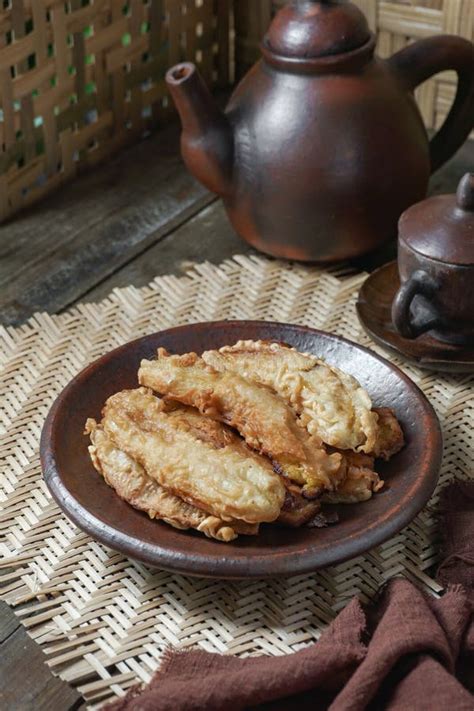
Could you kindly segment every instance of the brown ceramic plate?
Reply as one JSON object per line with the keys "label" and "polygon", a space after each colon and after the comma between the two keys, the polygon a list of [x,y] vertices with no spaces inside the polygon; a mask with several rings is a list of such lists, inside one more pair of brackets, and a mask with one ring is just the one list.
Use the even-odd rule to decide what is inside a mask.
{"label": "brown ceramic plate", "polygon": [[384,265],[375,271],[366,279],[359,293],[357,305],[357,313],[364,328],[370,337],[390,352],[424,369],[451,372],[474,372],[474,345],[463,346],[444,343],[434,338],[428,333],[412,340],[404,338],[396,331],[392,321],[391,310],[392,304],[400,285],[397,262],[394,261]]}
{"label": "brown ceramic plate", "polygon": [[[41,440],[41,458],[45,479],[57,503],[75,523],[93,537],[114,549],[152,566],[192,575],[223,578],[252,578],[303,573],[338,563],[369,550],[392,536],[407,524],[427,502],[437,482],[442,452],[442,439],[439,424],[432,407],[418,388],[398,369],[369,350],[334,335],[295,325],[246,321],[195,324],[172,329],[136,340],[109,353],[81,372],[60,394],[47,417]],[[286,342],[303,351],[314,353],[357,377],[370,394],[375,404],[394,408],[406,434],[407,444],[403,451],[378,469],[388,485],[370,501],[355,505],[338,507],[340,522],[325,529],[286,529],[266,525],[257,537],[242,537],[229,544],[212,541],[194,532],[183,532],[149,518],[122,501],[94,470],[87,453],[88,440],[82,433],[87,416],[99,418],[105,400],[120,389],[137,387],[137,369],[142,358],[152,358],[160,345],[174,353],[197,352],[233,343],[240,339],[267,339]]]}

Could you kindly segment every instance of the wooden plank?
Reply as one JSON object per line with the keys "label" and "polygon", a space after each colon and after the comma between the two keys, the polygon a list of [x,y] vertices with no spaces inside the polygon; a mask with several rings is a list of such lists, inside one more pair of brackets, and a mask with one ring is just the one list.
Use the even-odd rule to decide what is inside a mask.
{"label": "wooden plank", "polygon": [[3,644],[15,631],[20,625],[20,623],[18,619],[10,609],[6,603],[0,601],[0,651]]}
{"label": "wooden plank", "polygon": [[[29,638],[24,628],[18,624],[16,629],[10,633],[0,645],[1,662],[0,667],[0,708],[10,711],[50,711],[54,709],[65,711],[79,708],[82,700],[78,693],[58,678],[53,676],[45,663],[46,657],[35,642]],[[9,616],[15,620],[13,614],[3,602],[0,609],[0,622],[2,633],[9,627],[14,628],[14,621],[8,621]]]}
{"label": "wooden plank", "polygon": [[59,311],[78,299],[85,293],[213,200],[212,196],[189,175],[179,156],[179,133],[175,127],[120,153],[113,161],[80,178],[43,202],[0,229],[0,321],[5,324],[19,324],[36,310]]}
{"label": "wooden plank", "polygon": [[473,171],[474,165],[474,140],[468,140],[450,161],[432,176],[430,184],[430,193],[435,194],[452,193],[456,191],[459,182],[465,173]]}
{"label": "wooden plank", "polygon": [[218,263],[237,254],[258,253],[238,237],[228,221],[222,202],[216,201],[152,247],[93,289],[83,299],[87,301],[97,301],[107,296],[112,289],[132,284],[137,287],[144,286],[157,276],[170,273],[181,274],[194,263],[206,261]]}
{"label": "wooden plank", "polygon": [[106,221],[111,215],[116,214],[124,207],[138,202],[142,194],[147,191],[159,190],[161,183],[167,180],[171,171],[181,164],[177,151],[178,137],[176,129],[170,129],[119,154],[115,159],[80,177],[34,208],[22,213],[0,229],[0,287],[15,274],[15,278],[21,278],[21,270],[40,260],[47,260],[51,252],[59,243],[63,244],[101,221]]}

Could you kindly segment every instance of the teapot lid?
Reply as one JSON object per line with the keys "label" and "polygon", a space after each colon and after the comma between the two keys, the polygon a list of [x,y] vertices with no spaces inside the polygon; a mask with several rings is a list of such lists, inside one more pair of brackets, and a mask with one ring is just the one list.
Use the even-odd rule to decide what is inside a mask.
{"label": "teapot lid", "polygon": [[466,173],[459,184],[456,195],[444,195],[433,197],[412,206],[402,215],[399,225],[399,231],[400,239],[413,250],[427,257],[452,264],[463,265],[474,265],[474,173]]}
{"label": "teapot lid", "polygon": [[349,52],[361,47],[369,41],[372,36],[365,16],[353,3],[342,0],[293,0],[278,12],[272,23],[264,40],[264,44],[271,51],[279,56],[297,59],[314,59]]}

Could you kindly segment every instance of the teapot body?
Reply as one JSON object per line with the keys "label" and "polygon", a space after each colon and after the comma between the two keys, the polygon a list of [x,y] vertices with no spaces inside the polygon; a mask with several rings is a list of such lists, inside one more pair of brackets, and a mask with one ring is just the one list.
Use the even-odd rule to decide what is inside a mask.
{"label": "teapot body", "polygon": [[[221,196],[235,230],[254,247],[273,256],[305,261],[330,262],[354,257],[370,252],[397,235],[397,220],[407,207],[425,197],[430,173],[442,165],[458,149],[472,128],[474,113],[474,45],[465,39],[448,36],[431,37],[413,42],[384,62],[374,56],[375,39],[360,8],[345,0],[291,0],[276,15],[261,45],[263,57],[238,85],[224,114],[219,110],[195,66],[187,61],[170,69],[165,77],[183,123],[181,149],[188,168],[204,185]],[[443,125],[430,143],[412,92],[416,87],[438,72],[452,69],[459,75],[455,101]]]}
{"label": "teapot body", "polygon": [[428,137],[412,93],[407,90],[387,62],[374,58],[356,71],[344,70],[319,74],[282,70],[261,59],[240,83],[230,100],[226,113],[233,130],[233,188],[224,200],[229,217],[238,234],[256,248],[273,256],[306,261],[328,262],[354,257],[372,251],[396,235],[398,218],[405,209],[425,196],[430,173],[430,158]]}

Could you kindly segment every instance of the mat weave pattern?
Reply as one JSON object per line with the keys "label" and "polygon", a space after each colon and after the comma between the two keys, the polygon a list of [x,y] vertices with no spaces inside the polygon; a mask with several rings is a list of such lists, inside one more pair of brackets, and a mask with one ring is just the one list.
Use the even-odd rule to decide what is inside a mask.
{"label": "mat weave pattern", "polygon": [[326,329],[373,347],[359,325],[354,309],[355,297],[366,275],[328,272],[255,258],[238,257],[219,266],[200,264],[183,277],[163,276],[141,290],[131,287],[118,290],[100,304],[83,304],[60,316],[37,315],[21,328],[0,329],[0,459],[3,463],[0,494],[0,544],[2,597],[13,607],[30,634],[44,650],[53,671],[77,686],[92,706],[126,691],[134,682],[149,680],[166,645],[185,648],[195,645],[207,650],[245,655],[263,654],[278,655],[296,650],[318,638],[322,630],[355,593],[367,601],[388,578],[401,573],[436,594],[441,590],[429,574],[436,562],[439,539],[436,514],[439,489],[455,477],[472,477],[474,404],[474,377],[466,375],[444,376],[402,366],[430,398],[442,422],[445,438],[445,455],[439,488],[427,508],[400,534],[365,556],[317,573],[278,580],[231,583],[196,579],[148,569],[94,542],[64,517],[52,500],[42,480],[38,454],[38,442],[43,421],[56,395],[81,368],[104,353],[130,339],[178,324],[226,318],[245,318],[287,321]]}

